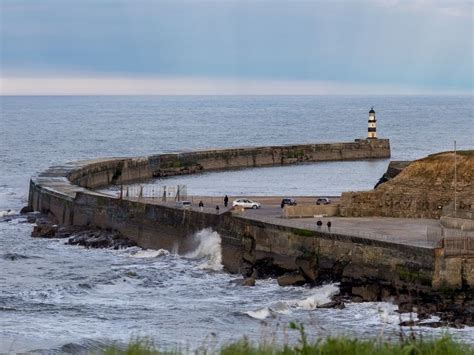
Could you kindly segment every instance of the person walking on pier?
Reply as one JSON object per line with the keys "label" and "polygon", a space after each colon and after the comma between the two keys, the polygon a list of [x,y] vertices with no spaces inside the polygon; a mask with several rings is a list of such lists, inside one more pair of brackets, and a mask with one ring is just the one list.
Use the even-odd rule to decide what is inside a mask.
{"label": "person walking on pier", "polygon": [[227,195],[225,195],[224,200],[224,206],[227,207],[228,205],[228,203],[229,199]]}
{"label": "person walking on pier", "polygon": [[318,220],[316,224],[317,224],[317,229],[320,230],[321,230],[321,228],[322,224],[323,224],[321,220]]}
{"label": "person walking on pier", "polygon": [[332,225],[331,221],[328,221],[327,223],[327,227],[329,233],[331,230],[331,225]]}
{"label": "person walking on pier", "polygon": [[204,205],[202,199],[199,203],[199,206],[201,213],[203,210]]}
{"label": "person walking on pier", "polygon": [[220,211],[219,205],[216,205],[216,213],[219,214],[219,209]]}

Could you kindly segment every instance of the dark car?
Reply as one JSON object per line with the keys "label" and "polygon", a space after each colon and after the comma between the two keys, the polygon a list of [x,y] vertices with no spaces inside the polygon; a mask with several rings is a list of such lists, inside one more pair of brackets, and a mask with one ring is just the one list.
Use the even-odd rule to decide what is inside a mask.
{"label": "dark car", "polygon": [[326,205],[331,203],[330,199],[328,198],[318,198],[316,202],[317,205]]}
{"label": "dark car", "polygon": [[286,205],[294,205],[298,204],[295,202],[297,201],[292,198],[284,198],[283,200],[282,198],[281,204],[281,208],[282,208]]}

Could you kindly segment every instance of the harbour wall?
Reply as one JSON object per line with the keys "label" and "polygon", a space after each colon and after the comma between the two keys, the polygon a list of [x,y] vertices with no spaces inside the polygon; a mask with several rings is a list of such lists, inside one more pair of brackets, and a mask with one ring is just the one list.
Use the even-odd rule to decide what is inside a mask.
{"label": "harbour wall", "polygon": [[[29,205],[36,210],[49,214],[58,224],[86,226],[117,230],[144,248],[178,250],[181,254],[193,249],[198,242],[193,235],[201,229],[210,228],[219,232],[222,237],[223,264],[229,272],[248,274],[262,272],[266,269],[280,272],[297,271],[316,281],[340,280],[355,293],[364,293],[363,297],[378,299],[405,288],[410,290],[459,289],[472,289],[474,282],[472,275],[474,267],[472,259],[461,257],[445,258],[442,247],[436,249],[406,245],[288,227],[249,219],[237,214],[228,213],[218,214],[179,209],[163,205],[150,204],[121,199],[93,191],[90,189],[111,184],[121,184],[148,179],[154,176],[166,176],[216,170],[287,164],[302,162],[386,158],[390,156],[389,140],[361,140],[351,143],[321,144],[252,148],[242,148],[157,155],[139,158],[114,158],[85,161],[52,167],[30,181]],[[369,289],[362,285],[371,285]]]}
{"label": "harbour wall", "polygon": [[340,143],[290,145],[278,146],[237,148],[195,151],[154,155],[138,158],[116,158],[79,162],[78,166],[69,173],[67,177],[72,183],[89,189],[107,185],[120,184],[158,177],[162,177],[212,171],[284,165],[308,162],[377,159],[390,158],[390,144],[388,139],[366,140],[359,139],[353,142]]}

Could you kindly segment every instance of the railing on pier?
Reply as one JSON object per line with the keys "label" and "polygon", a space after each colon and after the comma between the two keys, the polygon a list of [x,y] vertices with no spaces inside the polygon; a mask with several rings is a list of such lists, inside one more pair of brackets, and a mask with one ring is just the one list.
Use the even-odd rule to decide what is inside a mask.
{"label": "railing on pier", "polygon": [[134,185],[120,186],[118,193],[119,198],[128,199],[150,199],[163,202],[170,201],[182,201],[188,198],[186,185],[166,186],[160,186],[149,184],[136,184]]}
{"label": "railing on pier", "polygon": [[474,237],[470,236],[465,236],[461,237],[447,237],[443,239],[443,243],[444,251],[445,256],[472,255],[474,255]]}
{"label": "railing on pier", "polygon": [[448,217],[452,217],[457,218],[474,220],[474,211],[471,210],[459,209],[454,210],[453,206],[451,205],[443,208],[442,211],[441,216]]}
{"label": "railing on pier", "polygon": [[463,255],[474,255],[474,232],[464,231],[453,229],[444,228],[441,226],[439,227],[428,227],[427,232],[427,239],[433,246],[437,247],[444,248],[444,253],[446,256]]}

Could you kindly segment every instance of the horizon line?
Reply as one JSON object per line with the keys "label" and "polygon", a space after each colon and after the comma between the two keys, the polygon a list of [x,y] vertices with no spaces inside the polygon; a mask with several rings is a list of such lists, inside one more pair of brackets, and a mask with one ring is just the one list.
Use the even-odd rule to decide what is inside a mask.
{"label": "horizon line", "polygon": [[240,96],[321,96],[352,95],[356,96],[367,95],[450,96],[473,95],[473,88],[468,89],[390,84],[359,83],[323,80],[260,79],[238,78],[188,77],[174,77],[170,76],[156,77],[103,76],[91,75],[46,75],[41,76],[35,75],[30,76],[8,75],[0,76],[0,96]]}

